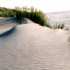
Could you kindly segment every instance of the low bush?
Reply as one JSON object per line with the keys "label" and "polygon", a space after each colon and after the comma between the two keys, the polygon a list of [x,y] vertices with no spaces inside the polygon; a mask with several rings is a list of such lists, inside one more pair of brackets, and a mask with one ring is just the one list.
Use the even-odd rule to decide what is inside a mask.
{"label": "low bush", "polygon": [[51,26],[48,22],[47,24],[47,20],[48,20],[46,15],[45,17],[45,14],[43,12],[32,7],[31,8],[23,7],[22,9],[18,7],[14,9],[10,9],[2,7],[0,7],[0,17],[16,17],[16,21],[20,24],[22,24],[22,23],[25,17],[26,18],[27,18],[38,24],[42,26],[45,26],[56,29],[63,29],[64,28],[64,24],[57,24],[52,27]]}
{"label": "low bush", "polygon": [[45,16],[43,12],[42,11],[38,11],[33,8],[29,8],[30,10],[29,12],[27,7],[26,9],[23,8],[22,12],[21,10],[17,10],[16,13],[17,22],[19,20],[21,24],[23,22],[21,21],[25,18],[28,18],[33,21],[43,26],[46,26],[44,25],[49,26],[47,23],[47,19],[45,19]]}
{"label": "low bush", "polygon": [[0,7],[0,17],[14,17],[16,14],[16,10],[15,9],[11,9]]}
{"label": "low bush", "polygon": [[21,22],[25,19],[23,18],[27,18],[39,24],[40,25],[49,27],[49,26],[47,22],[47,18],[45,18],[45,14],[43,12],[32,7],[31,8],[23,7],[22,9],[18,7],[14,9],[4,8],[5,7],[0,7],[0,17],[16,17],[16,21],[21,24],[23,23]]}

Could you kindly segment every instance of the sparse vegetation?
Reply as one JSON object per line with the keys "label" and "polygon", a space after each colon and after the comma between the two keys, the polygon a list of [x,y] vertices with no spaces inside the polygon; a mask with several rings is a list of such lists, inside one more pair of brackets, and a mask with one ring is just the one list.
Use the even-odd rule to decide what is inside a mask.
{"label": "sparse vegetation", "polygon": [[52,28],[57,29],[63,29],[64,28],[64,24],[55,24],[55,26],[54,24]]}

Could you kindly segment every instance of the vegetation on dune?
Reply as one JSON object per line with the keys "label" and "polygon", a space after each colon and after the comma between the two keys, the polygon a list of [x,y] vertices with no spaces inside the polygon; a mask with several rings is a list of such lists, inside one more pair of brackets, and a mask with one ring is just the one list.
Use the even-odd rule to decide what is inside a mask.
{"label": "vegetation on dune", "polygon": [[57,29],[63,29],[64,28],[64,24],[55,24],[50,28]]}
{"label": "vegetation on dune", "polygon": [[[52,28],[51,25],[48,23],[47,22],[48,19],[46,15],[45,17],[45,14],[41,11],[32,7],[30,8],[25,7],[21,8],[17,7],[15,9],[11,9],[2,7],[0,7],[0,17],[16,17],[15,21],[16,20],[19,24],[22,24],[22,20],[23,22],[24,18],[27,18],[38,24],[42,26],[46,26]],[[60,24],[53,27],[53,28],[58,29],[56,28],[60,29],[63,29],[64,28],[64,24]]]}
{"label": "vegetation on dune", "polygon": [[15,9],[11,9],[0,7],[0,17],[14,17],[16,13],[16,10]]}
{"label": "vegetation on dune", "polygon": [[22,9],[18,7],[14,9],[12,9],[4,8],[0,7],[0,16],[3,17],[12,17],[16,16],[16,18],[17,22],[22,23],[22,20],[24,20],[24,18],[28,18],[33,21],[43,26],[45,26],[45,25],[49,27],[49,25],[47,23],[47,17],[45,20],[45,14],[43,12],[32,7],[31,8],[23,7]]}

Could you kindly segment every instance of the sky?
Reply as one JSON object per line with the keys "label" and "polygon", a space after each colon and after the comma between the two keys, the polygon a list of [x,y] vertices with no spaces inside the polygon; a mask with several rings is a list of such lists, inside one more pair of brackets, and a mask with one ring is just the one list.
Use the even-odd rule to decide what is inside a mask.
{"label": "sky", "polygon": [[0,6],[3,7],[12,8],[17,7],[21,7],[25,6],[30,7],[32,6],[41,10],[46,13],[49,12],[53,12],[66,11],[70,11],[70,0],[0,0]]}

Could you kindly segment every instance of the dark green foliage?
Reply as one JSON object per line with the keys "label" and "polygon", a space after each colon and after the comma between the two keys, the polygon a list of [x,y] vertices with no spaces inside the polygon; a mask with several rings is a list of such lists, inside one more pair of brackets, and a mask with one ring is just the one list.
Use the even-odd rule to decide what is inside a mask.
{"label": "dark green foliage", "polygon": [[14,9],[2,8],[0,8],[0,17],[16,17],[16,19],[18,23],[23,23],[21,22],[25,19],[23,18],[28,18],[33,21],[43,26],[48,26],[49,28],[49,25],[47,23],[47,17],[45,20],[45,16],[43,12],[42,11],[38,11],[38,10],[32,7],[30,8],[25,8],[27,7],[23,8],[22,7],[22,11],[21,8],[18,8],[18,7]]}
{"label": "dark green foliage", "polygon": [[[30,10],[29,12],[28,10],[29,8],[23,8],[22,12],[21,10],[17,10],[16,15],[17,20],[21,20],[22,23],[22,19],[27,18],[28,18],[33,21],[43,26],[46,24],[47,27],[47,21],[46,20],[48,19],[45,19],[45,15],[40,11],[34,10],[34,8],[30,8]],[[48,24],[48,26],[49,26],[49,25]]]}
{"label": "dark green foliage", "polygon": [[0,7],[0,17],[14,17],[16,12],[15,9],[11,9],[3,8]]}
{"label": "dark green foliage", "polygon": [[[20,24],[22,24],[22,20],[23,22],[24,18],[27,18],[40,25],[45,26],[52,28],[50,25],[49,24],[48,22],[47,24],[47,18],[43,12],[32,7],[31,8],[23,7],[22,9],[18,7],[14,9],[10,9],[2,7],[0,7],[0,17],[16,17],[16,21]],[[56,24],[53,28],[58,29],[63,29],[64,28],[64,24]]]}
{"label": "dark green foliage", "polygon": [[22,12],[20,11],[16,11],[16,19],[18,23],[22,23]]}

